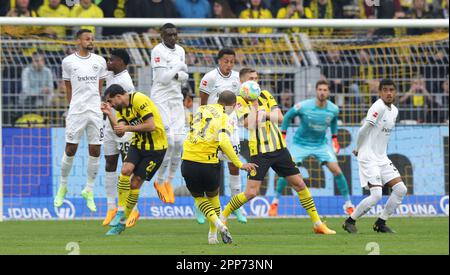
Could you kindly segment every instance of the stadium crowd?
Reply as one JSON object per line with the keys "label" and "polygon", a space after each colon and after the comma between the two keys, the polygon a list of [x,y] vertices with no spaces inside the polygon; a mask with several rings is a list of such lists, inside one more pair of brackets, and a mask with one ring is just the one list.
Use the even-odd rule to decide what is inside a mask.
{"label": "stadium crowd", "polygon": [[[49,17],[98,18],[108,17],[123,18],[233,18],[252,19],[287,18],[296,19],[300,18],[309,19],[321,18],[325,19],[338,18],[381,18],[385,19],[394,18],[448,18],[449,0],[383,0],[380,6],[372,5],[370,1],[360,0],[224,0],[70,0],[4,0],[0,5],[0,16]],[[11,27],[5,28],[5,33],[18,35],[33,32],[45,33],[51,36],[62,37],[76,30],[57,26],[38,30],[38,27]],[[241,28],[237,30],[224,28],[219,31],[238,31],[242,33],[272,33],[277,31],[271,28]],[[114,28],[97,29],[97,34],[107,35],[120,34],[130,30],[130,28]],[[394,29],[381,29],[368,31],[369,35],[373,34],[394,35]],[[420,34],[432,31],[428,29],[409,29],[408,34]],[[142,32],[156,32],[154,28],[139,28],[131,31]],[[197,32],[207,30],[200,28],[187,28],[183,31]],[[330,34],[334,29],[323,29],[324,34]],[[299,28],[294,28],[286,32],[300,32]],[[95,31],[94,27],[84,26]],[[314,34],[319,30],[312,30]],[[210,31],[217,31],[215,28]]]}

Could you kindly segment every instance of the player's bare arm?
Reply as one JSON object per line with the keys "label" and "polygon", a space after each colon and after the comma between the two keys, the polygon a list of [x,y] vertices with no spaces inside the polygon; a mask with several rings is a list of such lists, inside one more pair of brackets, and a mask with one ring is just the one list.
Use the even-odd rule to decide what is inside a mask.
{"label": "player's bare arm", "polygon": [[200,91],[200,95],[201,105],[206,105],[208,104],[209,94],[208,94],[204,92]]}
{"label": "player's bare arm", "polygon": [[72,97],[72,87],[71,82],[66,80],[67,81],[63,81],[65,82],[66,92],[66,98],[69,104],[70,104]]}

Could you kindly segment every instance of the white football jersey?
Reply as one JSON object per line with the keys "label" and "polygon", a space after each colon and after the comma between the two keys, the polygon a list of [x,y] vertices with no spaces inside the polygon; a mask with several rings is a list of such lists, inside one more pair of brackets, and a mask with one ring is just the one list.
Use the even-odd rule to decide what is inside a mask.
{"label": "white football jersey", "polygon": [[158,72],[161,72],[161,69],[170,70],[176,66],[179,62],[185,63],[185,51],[180,45],[175,45],[175,49],[171,49],[167,47],[162,43],[161,43],[154,47],[151,53],[151,61],[153,80],[150,97],[154,102],[161,103],[171,100],[183,100],[183,96],[181,90],[181,82],[173,78],[168,85],[161,83],[156,81],[156,76]]}
{"label": "white football jersey", "polygon": [[383,165],[390,162],[387,155],[387,147],[390,136],[394,128],[398,114],[398,109],[393,104],[389,107],[384,103],[382,99],[378,99],[370,108],[367,114],[366,121],[373,125],[365,141],[361,146],[358,153],[358,160],[367,161],[375,161],[379,165]]}
{"label": "white football jersey", "polygon": [[68,114],[79,114],[88,111],[92,111],[96,113],[102,113],[100,109],[101,99],[99,88],[99,80],[107,77],[107,68],[105,59],[98,55],[91,53],[86,57],[79,56],[77,52],[64,58],[62,62],[62,75],[64,80],[71,82],[72,90],[72,97],[69,109]]}
{"label": "white football jersey", "polygon": [[200,83],[200,91],[209,94],[208,104],[216,104],[218,100],[220,93],[226,90],[233,91],[237,97],[239,95],[240,83],[239,73],[235,71],[231,71],[230,76],[224,76],[220,71],[218,67],[204,75]]}

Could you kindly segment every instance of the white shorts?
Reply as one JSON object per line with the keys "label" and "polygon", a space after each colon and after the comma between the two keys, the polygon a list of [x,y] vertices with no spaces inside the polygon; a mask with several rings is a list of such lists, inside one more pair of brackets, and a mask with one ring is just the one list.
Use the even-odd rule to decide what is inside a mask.
{"label": "white shorts", "polygon": [[104,149],[104,155],[106,156],[117,155],[122,152],[122,153],[126,154],[131,143],[131,140],[133,133],[129,132],[126,132],[124,136],[120,137],[117,136],[113,131],[109,122],[109,120],[105,120],[105,136],[103,145]]}
{"label": "white shorts", "polygon": [[86,112],[81,114],[69,114],[66,118],[66,124],[65,135],[66,143],[79,144],[79,143],[85,131],[87,135],[88,144],[93,145],[102,145],[104,137],[103,120],[103,113]]}
{"label": "white shorts", "polygon": [[170,136],[180,135],[181,140],[183,140],[185,135],[185,112],[183,102],[178,100],[170,101],[162,103],[154,102],[158,109],[164,125],[165,126],[166,134]]}
{"label": "white shorts", "polygon": [[390,162],[385,164],[379,165],[375,162],[363,161],[358,161],[359,165],[359,175],[360,179],[361,187],[368,189],[368,184],[382,186],[389,182],[395,178],[402,177],[394,165]]}
{"label": "white shorts", "polygon": [[[239,131],[238,120],[237,116],[235,112],[232,112],[229,117],[232,122],[234,126],[234,130],[230,137],[233,148],[237,155],[239,155],[240,151],[240,140]],[[227,156],[221,151],[219,150],[218,156],[220,161],[224,161],[231,162]]]}

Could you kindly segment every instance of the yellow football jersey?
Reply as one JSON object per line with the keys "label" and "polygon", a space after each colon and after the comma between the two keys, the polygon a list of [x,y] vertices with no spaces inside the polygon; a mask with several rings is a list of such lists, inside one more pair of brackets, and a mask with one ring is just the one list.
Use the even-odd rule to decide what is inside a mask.
{"label": "yellow football jersey", "polygon": [[139,92],[130,93],[130,102],[129,106],[116,111],[117,118],[118,122],[125,122],[130,125],[139,125],[152,116],[155,124],[155,130],[151,132],[133,132],[133,136],[131,144],[142,150],[160,150],[167,149],[168,144],[166,135],[161,117],[155,104],[151,100],[151,99],[144,94]]}
{"label": "yellow football jersey", "polygon": [[[286,148],[286,143],[277,124],[273,123],[268,118],[265,123],[258,126],[257,129],[249,130],[249,147],[251,156],[267,153]],[[278,104],[270,92],[264,90],[258,98],[258,111],[262,111],[269,113],[274,109],[278,108]],[[243,97],[239,96],[237,98],[236,113],[239,119],[241,120],[246,118],[250,112],[251,102],[247,102]]]}
{"label": "yellow football jersey", "polygon": [[223,106],[219,104],[210,104],[206,105],[200,106],[191,123],[189,132],[184,142],[182,159],[202,163],[208,163],[215,164],[219,162],[218,153],[220,148],[238,168],[242,166],[242,164],[235,152],[230,141],[230,136],[233,131],[233,128]]}

